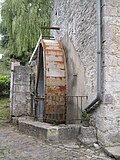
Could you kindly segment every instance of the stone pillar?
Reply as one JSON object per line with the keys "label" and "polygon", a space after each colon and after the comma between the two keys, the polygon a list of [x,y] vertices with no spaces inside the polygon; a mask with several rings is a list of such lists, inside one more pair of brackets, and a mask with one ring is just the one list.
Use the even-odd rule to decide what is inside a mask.
{"label": "stone pillar", "polygon": [[13,97],[14,83],[14,67],[16,66],[20,66],[20,63],[18,62],[12,62],[11,65],[11,69],[10,82],[10,115],[12,115],[13,109]]}
{"label": "stone pillar", "polygon": [[13,91],[11,109],[11,116],[16,116],[14,117],[23,116],[29,116],[31,113],[31,104],[30,87],[30,68],[26,66],[14,66],[13,79]]}

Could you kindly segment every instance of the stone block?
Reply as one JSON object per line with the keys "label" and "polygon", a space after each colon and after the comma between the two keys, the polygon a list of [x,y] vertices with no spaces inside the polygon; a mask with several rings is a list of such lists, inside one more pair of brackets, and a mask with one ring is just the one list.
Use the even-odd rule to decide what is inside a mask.
{"label": "stone block", "polygon": [[[108,118],[107,114],[106,112],[106,116],[103,117],[101,116],[100,115],[96,121],[96,126],[97,128],[105,133],[106,132],[109,130],[112,130],[117,131],[118,129],[118,123],[116,119],[116,117],[114,117],[114,118],[109,116]],[[111,115],[113,115],[112,112]]]}
{"label": "stone block", "polygon": [[28,82],[26,85],[22,85],[21,83],[21,85],[15,84],[14,87],[14,92],[25,93],[27,92],[30,93],[30,86]]}
{"label": "stone block", "polygon": [[113,96],[110,94],[105,94],[104,99],[104,103],[109,104],[113,104]]}
{"label": "stone block", "polygon": [[110,6],[117,7],[119,2],[115,0],[106,0],[108,1],[104,0],[103,0],[103,4],[107,5],[105,6]]}
{"label": "stone block", "polygon": [[18,125],[18,117],[12,117],[12,121],[13,125]]}
{"label": "stone block", "polygon": [[75,139],[77,136],[78,138],[78,136],[80,132],[80,125],[78,124],[79,125],[75,124],[72,124],[68,125],[64,127],[59,127],[59,133],[58,137],[59,135],[59,140],[64,140]]}
{"label": "stone block", "polygon": [[14,71],[14,83],[17,84],[22,84],[20,85],[24,84],[23,85],[28,83],[29,85],[30,79],[30,68],[25,66],[15,66]]}
{"label": "stone block", "polygon": [[16,92],[14,93],[15,99],[16,104],[17,103],[21,103],[21,105],[26,103],[26,93],[24,92],[22,93]]}
{"label": "stone block", "polygon": [[120,145],[120,135],[117,129],[117,131],[115,130],[109,130],[105,132],[103,132],[103,131],[98,129],[97,131],[98,141],[101,145],[106,146],[111,146]]}
{"label": "stone block", "polygon": [[67,140],[76,139],[80,132],[79,133],[80,129],[80,125],[70,125],[58,126],[60,125],[54,126],[50,124],[36,121],[29,119],[23,118],[19,118],[18,121],[18,126],[19,130],[29,135],[34,136],[42,140],[53,141],[62,141]]}
{"label": "stone block", "polygon": [[26,101],[24,102],[19,101],[19,102],[14,101],[12,110],[12,114],[10,115],[14,116],[18,117],[19,116],[23,116],[21,115],[26,116],[31,114],[31,103]]}
{"label": "stone block", "polygon": [[17,116],[15,117],[19,116],[26,115],[26,116],[31,114],[31,103],[30,86],[30,68],[26,66],[15,66],[14,69],[13,88],[13,92],[11,92],[11,105],[12,103],[11,110],[11,115],[13,116]]}
{"label": "stone block", "polygon": [[109,6],[104,6],[103,9],[103,14],[106,16],[111,16],[109,17],[113,16],[117,16],[117,7]]}
{"label": "stone block", "polygon": [[21,118],[19,118],[18,123],[18,127],[19,131],[20,131],[28,135],[33,136],[39,138],[43,140],[45,140],[47,136],[47,129],[45,129],[41,127],[40,128],[39,122],[34,122],[26,118],[25,119]]}
{"label": "stone block", "polygon": [[104,148],[104,150],[109,156],[113,157],[117,160],[120,160],[120,145],[117,146],[107,147]]}
{"label": "stone block", "polygon": [[117,10],[118,15],[120,18],[120,5]]}
{"label": "stone block", "polygon": [[95,128],[91,126],[87,127],[81,126],[80,136],[79,134],[78,139],[81,143],[82,143],[86,145],[91,145],[92,147],[94,143],[97,143],[97,133]]}
{"label": "stone block", "polygon": [[52,141],[58,141],[59,140],[58,137],[59,133],[58,132],[58,128],[54,127],[50,128],[47,132],[47,138],[46,136],[47,140]]}

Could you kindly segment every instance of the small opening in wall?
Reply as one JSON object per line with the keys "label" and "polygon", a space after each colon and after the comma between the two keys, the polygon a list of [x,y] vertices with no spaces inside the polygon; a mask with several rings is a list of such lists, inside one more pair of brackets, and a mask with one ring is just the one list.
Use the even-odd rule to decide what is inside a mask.
{"label": "small opening in wall", "polygon": [[56,15],[58,14],[56,10],[55,16]]}

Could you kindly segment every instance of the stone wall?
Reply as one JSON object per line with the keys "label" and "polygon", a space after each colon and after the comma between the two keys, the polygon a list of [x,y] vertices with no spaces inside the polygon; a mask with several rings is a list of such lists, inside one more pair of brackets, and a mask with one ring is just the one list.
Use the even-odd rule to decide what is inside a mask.
{"label": "stone wall", "polygon": [[31,104],[30,87],[30,68],[25,66],[14,66],[13,71],[12,69],[11,74],[12,74],[14,75],[10,78],[12,79],[11,82],[12,83],[11,86],[12,87],[10,95],[11,99],[10,97],[11,105],[10,109],[11,111],[11,116],[16,116],[14,117],[21,116],[26,116],[31,114]]}
{"label": "stone wall", "polygon": [[102,53],[103,58],[103,62],[102,79],[103,79],[102,84],[103,90],[102,88],[103,94],[103,101],[101,105],[96,112],[96,125],[98,129],[98,133],[99,141],[100,141],[104,144],[109,145],[115,145],[120,144],[120,1],[118,0],[104,0],[103,2],[102,15],[102,26],[103,46],[103,55]]}
{"label": "stone wall", "polygon": [[[51,25],[60,27],[60,31],[51,31],[55,38],[62,40],[65,51],[67,61],[68,75],[68,92],[74,95],[81,94],[88,95],[88,104],[95,98],[96,92],[96,0],[90,0],[92,1],[86,0],[52,0],[52,4]],[[120,44],[120,4],[119,0],[103,0],[102,3],[102,63],[102,75],[101,79],[102,87],[102,103],[93,114],[93,123],[97,129],[98,138],[101,143],[105,145],[114,145],[120,142]],[[73,74],[77,75],[75,78]]]}
{"label": "stone wall", "polygon": [[[66,1],[62,0],[61,1],[57,0],[53,0],[52,14],[51,17],[52,23],[51,25],[60,27],[60,31],[53,31],[52,33],[54,36],[62,41],[65,52],[67,65],[68,89],[68,95],[72,95],[76,96],[83,95],[87,96],[89,92],[90,94],[89,98],[90,100],[95,97],[96,91],[96,85],[95,87],[96,81],[96,70],[95,55],[96,57],[95,41],[96,37],[95,36],[95,2],[92,0],[89,4],[89,1],[83,1],[77,0],[73,1],[69,0]],[[67,118],[75,116],[76,110],[76,106],[72,104],[72,106],[69,106],[69,110],[67,114]],[[84,109],[86,102],[82,102],[84,103],[83,107]],[[79,115],[80,113],[80,107],[79,109]]]}
{"label": "stone wall", "polygon": [[[70,53],[69,54],[74,58],[71,58],[71,66],[72,64],[72,60],[75,64],[78,59],[79,59],[80,63],[80,67],[74,67],[74,72],[81,75],[81,69],[82,67],[82,75],[81,79],[83,79],[82,84],[84,80],[84,87],[80,88],[77,94],[83,94],[87,95],[89,91],[91,96],[90,99],[95,95],[96,88],[95,84],[96,84],[96,65],[95,61],[96,51],[95,47],[96,43],[95,31],[96,32],[95,27],[96,29],[95,22],[95,2],[94,0],[88,1],[90,0],[83,0],[85,1],[79,0],[73,0],[75,1],[70,0],[64,1],[65,0],[58,1],[60,0],[53,0],[53,4],[51,20],[52,20],[51,25],[60,27],[60,31],[55,31],[52,33],[55,37],[60,39],[63,43],[64,48],[70,52],[71,51],[71,47],[73,44],[74,48],[74,54]],[[71,42],[71,46],[66,43],[68,42],[69,44],[69,40]],[[72,82],[68,84],[68,87],[71,86]],[[78,85],[75,85],[74,88],[77,89]],[[76,54],[76,57],[72,56]],[[79,78],[79,82],[81,81]],[[74,91],[73,94],[75,95]],[[73,79],[73,77],[70,78]]]}

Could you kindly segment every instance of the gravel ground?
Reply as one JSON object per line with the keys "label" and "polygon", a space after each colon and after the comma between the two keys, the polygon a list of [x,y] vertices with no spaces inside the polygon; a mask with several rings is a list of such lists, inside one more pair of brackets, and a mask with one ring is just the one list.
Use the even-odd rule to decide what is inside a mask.
{"label": "gravel ground", "polygon": [[16,128],[8,124],[5,125],[1,124],[0,125],[0,160],[111,160],[113,159],[109,157],[100,149],[92,147],[89,148],[82,145],[78,145],[77,142],[73,141],[67,141],[62,143],[44,142],[37,139],[31,136],[28,136],[19,132]]}

